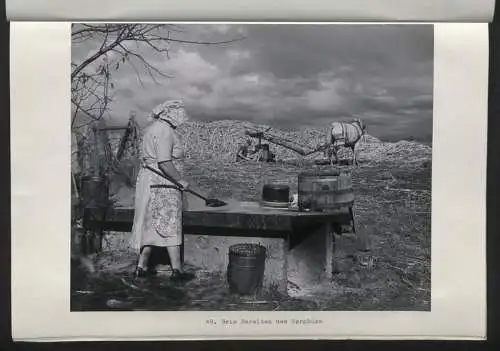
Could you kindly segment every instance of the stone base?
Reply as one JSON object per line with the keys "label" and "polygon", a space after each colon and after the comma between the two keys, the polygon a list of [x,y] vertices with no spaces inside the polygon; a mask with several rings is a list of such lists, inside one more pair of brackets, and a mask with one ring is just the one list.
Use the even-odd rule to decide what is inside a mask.
{"label": "stone base", "polygon": [[242,237],[238,238],[232,237],[197,235],[185,234],[185,261],[204,270],[225,272],[227,268],[229,247],[234,244],[241,243],[258,243],[267,248],[267,254],[263,287],[276,289],[283,294],[287,294],[289,284],[300,289],[332,279],[334,244],[334,234],[326,226],[311,234],[306,240],[288,251],[288,243],[283,239],[275,239],[251,237]]}
{"label": "stone base", "polygon": [[[266,257],[263,287],[276,290],[286,295],[290,284],[295,288],[302,289],[331,279],[333,270],[334,234],[325,226],[311,235],[301,243],[288,251],[288,244],[285,239],[279,238],[237,237],[185,234],[184,239],[184,255],[185,263],[204,271],[213,272],[227,272],[229,247],[234,244],[243,243],[254,243],[262,245],[266,248]],[[103,251],[122,249],[126,249],[132,233],[112,232],[104,234],[103,243]],[[162,271],[168,271],[168,267],[163,267]]]}
{"label": "stone base", "polygon": [[285,294],[287,290],[286,248],[285,240],[279,238],[275,239],[252,237],[232,237],[185,234],[184,241],[184,246],[185,262],[194,266],[198,267],[202,270],[211,271],[226,272],[229,259],[229,246],[240,243],[249,243],[260,244],[266,248],[266,258],[263,284],[264,288],[273,289]]}
{"label": "stone base", "polygon": [[290,250],[287,254],[287,272],[288,280],[291,284],[300,288],[306,288],[310,285],[317,284],[326,280],[330,280],[332,276],[334,260],[335,240],[334,233],[330,231],[329,226],[325,226],[309,236],[301,243]]}

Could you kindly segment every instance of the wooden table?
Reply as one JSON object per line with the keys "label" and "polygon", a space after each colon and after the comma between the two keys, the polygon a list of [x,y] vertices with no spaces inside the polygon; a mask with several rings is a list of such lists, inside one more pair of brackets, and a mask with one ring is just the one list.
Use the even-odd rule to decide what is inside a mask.
{"label": "wooden table", "polygon": [[[312,228],[316,228],[328,224],[332,226],[332,230],[338,234],[348,231],[353,231],[354,218],[349,208],[341,208],[327,212],[300,212],[295,209],[282,209],[261,207],[257,202],[238,202],[234,205],[213,208],[204,206],[190,209],[183,212],[183,233],[198,233],[206,235],[215,235],[245,237],[282,238],[286,240],[290,249],[299,244],[305,239]],[[135,209],[128,207],[112,207],[105,209],[94,207],[87,207],[84,211],[84,228],[94,234],[100,235],[104,231],[131,231]]]}
{"label": "wooden table", "polygon": [[[191,244],[185,242],[183,256],[185,251],[195,260],[202,254],[201,250],[211,250],[216,247],[221,260],[216,267],[224,267],[227,248],[231,243],[242,242],[251,242],[250,238],[272,246],[270,255],[276,258],[275,264],[282,268],[275,268],[276,272],[284,270],[289,273],[294,269],[299,270],[310,269],[323,272],[327,277],[331,277],[333,268],[334,235],[353,231],[354,225],[352,213],[348,207],[326,212],[301,212],[291,209],[266,208],[255,202],[241,202],[233,201],[227,206],[216,208],[206,207],[198,202],[183,212],[183,231]],[[84,228],[90,235],[101,238],[104,231],[114,231],[127,232],[131,231],[134,213],[132,208],[117,207],[108,209],[88,208],[84,210]],[[279,279],[281,285],[286,284],[282,279],[288,279],[288,273]],[[208,262],[215,253],[206,253]],[[204,245],[198,245],[199,241],[204,241]]]}

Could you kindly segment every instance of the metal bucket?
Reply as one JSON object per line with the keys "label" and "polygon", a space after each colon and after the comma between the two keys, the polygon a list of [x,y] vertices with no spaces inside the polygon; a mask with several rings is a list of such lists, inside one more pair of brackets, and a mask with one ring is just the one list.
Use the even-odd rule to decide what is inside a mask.
{"label": "metal bucket", "polygon": [[250,295],[256,293],[262,286],[264,276],[265,266],[266,250],[263,246],[256,244],[237,244],[231,246],[229,249],[229,261],[227,269],[227,278],[231,292],[242,295]]}

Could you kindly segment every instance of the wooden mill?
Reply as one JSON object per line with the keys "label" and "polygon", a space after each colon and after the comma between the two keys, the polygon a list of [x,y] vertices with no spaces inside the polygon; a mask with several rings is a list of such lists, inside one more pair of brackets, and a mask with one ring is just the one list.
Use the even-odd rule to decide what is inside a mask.
{"label": "wooden mill", "polygon": [[280,146],[293,151],[303,156],[307,156],[323,150],[324,146],[320,146],[315,149],[306,149],[297,143],[287,139],[281,137],[269,132],[269,129],[263,131],[251,128],[254,130],[246,130],[245,134],[253,138],[257,139],[256,151],[261,152],[261,156],[258,161],[269,162],[274,160],[274,156],[269,150],[269,144],[263,144],[261,140],[265,140],[271,143]]}

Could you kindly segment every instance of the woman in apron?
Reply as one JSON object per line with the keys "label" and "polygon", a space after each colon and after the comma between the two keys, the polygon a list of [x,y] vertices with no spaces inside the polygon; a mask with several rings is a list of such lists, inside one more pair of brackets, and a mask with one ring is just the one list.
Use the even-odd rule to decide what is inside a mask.
{"label": "woman in apron", "polygon": [[154,270],[147,268],[153,247],[166,248],[170,257],[170,263],[172,267],[172,280],[186,280],[191,279],[195,276],[184,271],[181,264],[182,224],[182,214],[184,205],[182,189],[170,181],[156,174],[147,168],[152,168],[173,179],[184,188],[188,188],[188,183],[183,177],[183,164],[184,154],[181,137],[176,128],[188,120],[182,100],[170,100],[155,108],[153,112],[154,122],[145,129],[141,147],[141,156],[142,166],[139,172],[136,185],[135,210],[132,232],[132,247],[138,251],[139,258],[135,273],[136,277],[145,277],[155,274]]}

